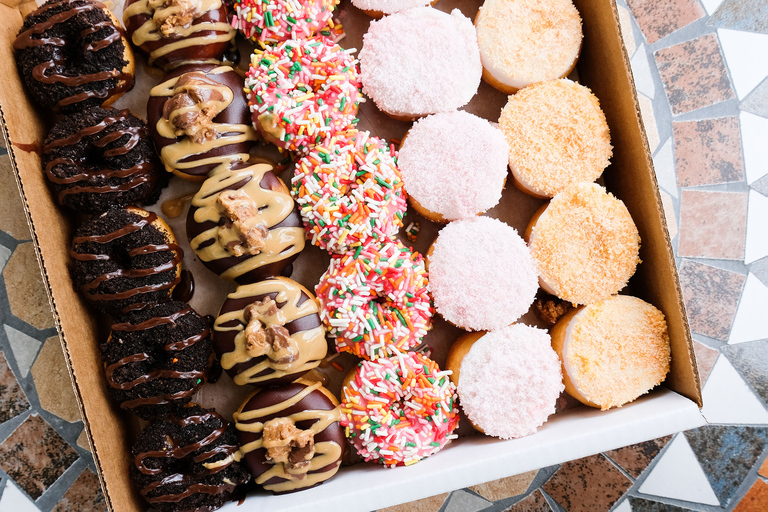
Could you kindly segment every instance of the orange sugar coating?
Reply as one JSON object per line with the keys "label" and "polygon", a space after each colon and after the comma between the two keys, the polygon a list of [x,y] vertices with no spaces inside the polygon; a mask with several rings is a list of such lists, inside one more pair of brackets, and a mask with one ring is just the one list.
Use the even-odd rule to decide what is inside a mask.
{"label": "orange sugar coating", "polygon": [[598,303],[587,306],[574,317],[569,325],[562,356],[566,373],[580,394],[589,401],[604,410],[625,404],[644,394],[664,380],[670,368],[670,348],[666,320],[661,311],[640,299],[628,296],[615,296]]}
{"label": "orange sugar coating", "polygon": [[587,88],[567,79],[562,79],[534,84],[521,90],[511,97],[502,111],[499,123],[510,147],[509,161],[510,167],[517,181],[537,195],[551,197],[573,183],[596,181],[609,164],[612,153],[609,129],[598,100]]}
{"label": "orange sugar coating", "polygon": [[597,184],[582,183],[573,185],[554,197],[533,227],[529,240],[530,251],[539,272],[540,280],[551,288],[554,295],[575,304],[588,304],[607,298],[622,289],[634,273],[639,262],[640,236],[625,204]]}

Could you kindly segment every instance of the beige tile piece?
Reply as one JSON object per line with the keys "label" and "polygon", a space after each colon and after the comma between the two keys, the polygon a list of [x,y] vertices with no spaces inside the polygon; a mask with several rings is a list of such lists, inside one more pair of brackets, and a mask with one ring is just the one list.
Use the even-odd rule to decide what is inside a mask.
{"label": "beige tile piece", "polygon": [[47,294],[44,287],[40,271],[32,242],[27,242],[17,246],[9,260],[3,272],[11,311],[15,316],[38,329],[54,327],[54,322]]}
{"label": "beige tile piece", "polygon": [[23,207],[8,154],[0,156],[0,181],[3,185],[0,189],[0,230],[4,231],[18,240],[25,240],[31,237]]}
{"label": "beige tile piece", "polygon": [[449,495],[449,493],[445,493],[427,498],[382,509],[379,509],[378,512],[437,512],[443,504]]}
{"label": "beige tile piece", "polygon": [[90,444],[89,444],[87,436],[85,429],[83,429],[78,437],[76,441],[76,444],[80,447],[90,452],[91,450]]}
{"label": "beige tile piece", "polygon": [[628,56],[632,57],[636,50],[636,44],[633,32],[630,13],[628,9],[621,6],[617,6],[619,15],[620,25],[622,35]]}
{"label": "beige tile piece", "polygon": [[662,201],[663,209],[667,223],[670,239],[673,240],[678,233],[678,224],[674,208],[672,197],[666,192],[660,189],[660,193]]}
{"label": "beige tile piece", "polygon": [[75,396],[58,335],[47,339],[39,353],[36,360],[31,369],[32,374],[42,408],[69,422],[75,422],[81,419],[79,408]]}
{"label": "beige tile piece", "polygon": [[537,474],[537,470],[528,472],[474,486],[468,487],[473,491],[491,501],[497,501],[502,499],[520,495],[526,491]]}
{"label": "beige tile piece", "polygon": [[653,109],[652,101],[642,94],[638,93],[638,100],[650,150],[653,154],[660,143],[660,139]]}

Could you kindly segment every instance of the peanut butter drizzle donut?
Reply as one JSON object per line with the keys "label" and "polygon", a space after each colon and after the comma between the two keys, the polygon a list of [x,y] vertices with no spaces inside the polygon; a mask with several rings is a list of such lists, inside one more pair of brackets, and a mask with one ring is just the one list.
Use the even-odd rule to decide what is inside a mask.
{"label": "peanut butter drizzle donut", "polygon": [[313,294],[296,282],[282,276],[255,283],[241,286],[227,296],[213,327],[214,347],[222,367],[238,385],[252,384],[275,385],[288,383],[318,366],[327,353],[328,348],[323,325],[319,317],[319,307]]}
{"label": "peanut butter drizzle donut", "polygon": [[187,219],[187,234],[192,248],[205,266],[225,279],[234,280],[242,285],[278,275],[286,269],[304,248],[305,238],[303,226],[287,187],[272,171],[273,167],[268,164],[249,164],[244,161],[217,168],[203,184],[193,198]]}

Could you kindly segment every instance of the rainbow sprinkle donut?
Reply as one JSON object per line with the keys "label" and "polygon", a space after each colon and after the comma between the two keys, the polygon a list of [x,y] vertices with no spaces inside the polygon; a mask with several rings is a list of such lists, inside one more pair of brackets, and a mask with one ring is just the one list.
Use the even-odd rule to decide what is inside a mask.
{"label": "rainbow sprinkle donut", "polygon": [[351,128],[357,121],[356,116],[359,103],[362,99],[357,61],[351,54],[352,50],[345,50],[323,36],[300,40],[287,40],[275,46],[270,46],[262,53],[255,52],[251,58],[251,64],[245,79],[245,88],[255,126],[267,140],[284,149],[292,151],[302,150],[327,138]]}
{"label": "rainbow sprinkle donut", "polygon": [[330,36],[335,32],[337,25],[332,19],[333,11],[340,0],[234,0],[234,13],[231,26],[240,31],[246,38],[258,43],[262,46],[291,39],[303,39],[318,34]]}
{"label": "rainbow sprinkle donut", "polygon": [[407,208],[406,196],[394,146],[388,147],[385,141],[375,137],[370,137],[369,133],[354,131],[311,148],[308,154],[297,162],[292,183],[292,193],[300,209],[308,239],[315,245],[332,252],[341,253],[361,245],[370,239],[383,240],[394,237],[403,225],[403,217]]}
{"label": "rainbow sprinkle donut", "polygon": [[410,465],[437,452],[457,436],[452,433],[459,423],[456,388],[449,378],[451,371],[442,371],[434,361],[416,352],[407,352],[393,357],[361,362],[356,372],[343,389],[342,414],[341,425],[347,428],[347,436],[357,451],[366,461],[375,460],[387,466]]}
{"label": "rainbow sprinkle donut", "polygon": [[418,252],[413,252],[398,241],[389,240],[383,244],[372,241],[342,255],[334,255],[327,270],[316,287],[316,293],[321,305],[320,316],[329,331],[328,335],[335,339],[338,352],[349,352],[366,359],[374,359],[391,355],[417,346],[429,330],[434,309],[427,291],[427,277],[423,257]]}

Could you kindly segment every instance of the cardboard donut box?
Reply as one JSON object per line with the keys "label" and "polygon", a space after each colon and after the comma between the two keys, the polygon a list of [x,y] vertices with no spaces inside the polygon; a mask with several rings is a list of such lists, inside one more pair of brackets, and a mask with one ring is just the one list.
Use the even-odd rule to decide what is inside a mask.
{"label": "cardboard donut box", "polygon": [[[617,9],[613,0],[573,0],[583,19],[584,42],[577,69],[580,82],[592,89],[600,101],[611,130],[614,156],[604,175],[605,187],[625,202],[641,234],[641,264],[631,282],[632,293],[660,308],[667,317],[672,351],[671,370],[664,385],[631,404],[605,412],[581,406],[554,415],[535,435],[507,442],[479,435],[460,438],[436,455],[410,467],[387,469],[371,463],[342,468],[335,477],[317,488],[282,496],[252,494],[238,509],[233,502],[221,510],[339,511],[370,511],[566,461],[702,425],[700,385],[673,254],[627,56],[621,37]],[[88,309],[72,285],[68,271],[73,222],[54,201],[46,185],[38,152],[48,127],[23,89],[14,60],[12,43],[22,23],[23,16],[36,8],[34,1],[0,0],[0,75],[4,80],[0,93],[0,116],[8,150],[29,222],[63,349],[109,509],[117,512],[142,511],[148,508],[129,481],[130,445],[134,432],[124,413],[114,405],[107,394],[98,348],[105,329],[95,314]]]}

